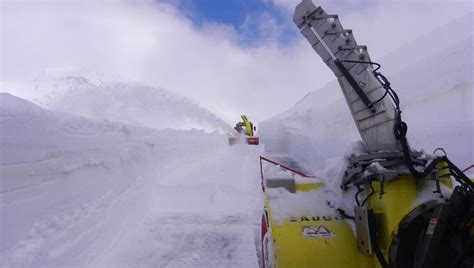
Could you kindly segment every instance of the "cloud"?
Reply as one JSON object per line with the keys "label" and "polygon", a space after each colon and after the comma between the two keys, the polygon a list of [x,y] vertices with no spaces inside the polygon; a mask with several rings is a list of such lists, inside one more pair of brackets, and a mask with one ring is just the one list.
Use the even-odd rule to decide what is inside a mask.
{"label": "cloud", "polygon": [[[308,92],[320,88],[334,77],[296,30],[291,21],[294,4],[290,1],[276,0],[272,3],[282,8],[282,15],[287,23],[282,23],[272,18],[273,13],[250,14],[239,29],[226,25],[213,22],[193,23],[187,11],[178,10],[173,4],[153,1],[61,1],[1,2],[1,81],[18,81],[54,75],[82,75],[110,81],[122,80],[133,81],[161,87],[192,98],[230,123],[238,120],[240,114],[245,113],[258,122],[283,111],[292,106]],[[333,4],[328,6],[328,11],[340,14],[345,27],[354,29],[359,42],[367,44],[377,58],[418,36],[454,18],[463,13],[452,5],[421,4],[414,10],[399,4],[389,6],[377,1],[358,10],[353,0],[345,6],[337,7]],[[244,33],[254,29],[260,32],[258,39],[250,40]],[[281,42],[281,36],[288,33],[289,28],[292,32],[288,40]],[[12,90],[1,87],[1,91]]]}
{"label": "cloud", "polygon": [[[392,51],[405,44],[448,23],[453,20],[466,14],[474,11],[472,1],[468,0],[452,0],[448,5],[445,1],[437,0],[343,0],[338,1],[326,0],[313,0],[314,4],[322,6],[329,14],[338,14],[342,24],[346,28],[353,29],[357,39],[360,44],[364,44],[368,46],[373,58],[380,58]],[[296,5],[302,0],[265,0],[271,2],[285,13],[292,14]]]}

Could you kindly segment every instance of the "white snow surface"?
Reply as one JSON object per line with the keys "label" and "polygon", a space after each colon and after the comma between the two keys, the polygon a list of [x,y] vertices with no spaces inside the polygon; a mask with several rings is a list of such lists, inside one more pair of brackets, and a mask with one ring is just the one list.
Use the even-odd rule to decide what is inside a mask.
{"label": "white snow surface", "polygon": [[230,126],[210,111],[188,98],[174,93],[164,89],[131,82],[105,82],[100,80],[77,76],[65,76],[63,77],[47,77],[33,81],[9,82],[4,82],[3,89],[17,96],[23,97],[46,109],[74,114],[94,119],[102,119],[124,123],[130,125],[163,129],[167,128],[183,130],[202,129],[207,132],[218,131],[223,134],[233,130]]}
{"label": "white snow surface", "polygon": [[69,114],[45,110],[32,103],[5,93],[0,94],[0,267],[225,267],[254,267],[258,265],[256,242],[262,206],[258,161],[258,157],[262,150],[260,146],[239,145],[231,147],[227,146],[227,136],[195,130],[186,131],[143,128],[107,121],[92,120]]}
{"label": "white snow surface", "polygon": [[334,217],[339,215],[336,209],[327,205],[326,195],[318,191],[301,192],[291,193],[282,188],[277,188],[275,189],[269,189],[266,191],[271,203],[272,211],[272,218],[275,222],[279,223],[289,219],[290,217],[298,218],[302,216],[315,215],[321,215]]}
{"label": "white snow surface", "polygon": [[[404,121],[408,123],[408,138],[412,147],[418,150],[424,149],[429,155],[436,148],[441,147],[445,148],[451,160],[463,169],[474,163],[474,131],[473,42],[472,13],[471,13],[403,47],[382,59],[382,69],[400,98]],[[343,156],[354,141],[359,141],[360,137],[337,81],[333,81],[326,86],[308,94],[292,108],[259,124],[260,139],[265,145],[268,152],[293,156],[306,162],[306,165],[313,168],[313,173],[326,167],[326,160]],[[315,60],[321,60],[315,52]]]}

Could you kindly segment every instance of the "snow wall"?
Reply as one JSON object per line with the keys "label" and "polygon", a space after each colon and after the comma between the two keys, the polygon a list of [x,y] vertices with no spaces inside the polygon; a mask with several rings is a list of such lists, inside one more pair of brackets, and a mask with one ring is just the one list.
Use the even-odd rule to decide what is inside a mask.
{"label": "snow wall", "polygon": [[183,130],[200,129],[210,132],[217,131],[221,133],[226,133],[232,130],[230,126],[210,111],[202,107],[194,101],[186,97],[181,96],[162,88],[149,86],[133,82],[105,82],[98,79],[91,79],[80,76],[69,76],[56,78],[44,78],[32,81],[24,81],[13,83],[5,83],[2,89],[14,95],[28,100],[45,109],[73,114],[93,119],[108,120],[136,126],[163,129],[167,128]]}
{"label": "snow wall", "polygon": [[181,168],[183,164],[199,160],[201,156],[228,147],[226,135],[201,131],[159,130],[129,126],[116,122],[92,120],[70,114],[48,111],[29,102],[6,93],[0,93],[0,219],[0,266],[51,266],[56,260],[58,266],[76,264],[81,267],[88,259],[70,255],[83,249],[90,250],[92,255],[102,256],[96,249],[106,249],[112,243],[110,239],[124,230],[119,227],[134,221],[147,211],[145,207],[154,195],[143,189],[153,189],[149,183],[163,178],[169,171]]}

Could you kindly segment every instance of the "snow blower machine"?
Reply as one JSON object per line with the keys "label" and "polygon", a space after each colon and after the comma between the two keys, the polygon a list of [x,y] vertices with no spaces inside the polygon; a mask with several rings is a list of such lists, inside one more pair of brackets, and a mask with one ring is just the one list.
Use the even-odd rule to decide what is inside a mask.
{"label": "snow blower machine", "polygon": [[[316,52],[336,76],[363,143],[365,152],[353,153],[347,160],[347,166],[343,176],[317,179],[276,163],[272,169],[267,158],[261,160],[261,173],[264,196],[264,213],[262,217],[262,262],[265,267],[387,267],[397,268],[462,267],[474,267],[474,183],[444,155],[440,154],[428,156],[411,148],[406,137],[408,127],[402,118],[399,98],[386,77],[379,72],[380,65],[371,61],[366,46],[357,44],[351,30],[343,28],[337,15],[327,14],[323,8],[315,6],[311,0],[304,0],[295,8],[294,23]],[[347,205],[345,210],[338,207],[329,199],[335,195]]]}
{"label": "snow blower machine", "polygon": [[235,134],[234,132],[230,138],[229,136],[229,145],[233,145],[241,143],[246,143],[250,145],[258,145],[259,143],[259,137],[255,136],[256,127],[253,124],[248,118],[246,115],[241,115],[242,121],[237,123],[235,127],[234,126]]}

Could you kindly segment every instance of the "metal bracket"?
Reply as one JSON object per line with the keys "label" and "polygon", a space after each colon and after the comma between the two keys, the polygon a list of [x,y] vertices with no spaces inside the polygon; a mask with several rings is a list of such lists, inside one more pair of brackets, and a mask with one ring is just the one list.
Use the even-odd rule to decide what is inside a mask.
{"label": "metal bracket", "polygon": [[295,179],[293,178],[267,178],[265,181],[266,185],[264,186],[269,189],[273,188],[277,188],[281,187],[285,189],[291,193],[295,193],[296,192],[296,188]]}
{"label": "metal bracket", "polygon": [[[396,151],[394,152],[385,152],[371,153],[359,155],[352,155],[349,159],[350,163],[344,175],[343,179],[342,188],[346,188],[351,184],[356,186],[371,182],[372,181],[378,181],[382,182],[389,181],[401,175],[407,175],[411,174],[406,166],[402,152]],[[425,166],[426,160],[421,158],[422,153],[414,151],[410,153],[412,158],[412,162],[420,166]],[[371,165],[377,162],[382,168],[379,170]]]}
{"label": "metal bracket", "polygon": [[354,211],[356,228],[357,244],[358,251],[368,256],[372,255],[372,248],[370,236],[368,217],[368,211],[367,207],[359,206],[355,206]]}

